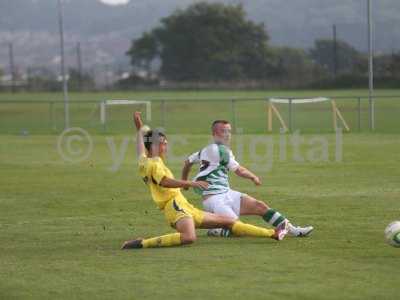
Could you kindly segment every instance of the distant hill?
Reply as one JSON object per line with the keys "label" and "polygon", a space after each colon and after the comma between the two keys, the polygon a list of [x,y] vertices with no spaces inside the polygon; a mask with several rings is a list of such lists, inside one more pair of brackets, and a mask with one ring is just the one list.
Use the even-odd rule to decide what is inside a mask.
{"label": "distant hill", "polygon": [[[69,66],[76,66],[75,49],[77,42],[81,43],[84,68],[114,66],[123,69],[129,69],[129,62],[125,54],[133,38],[140,36],[143,31],[148,30],[159,24],[160,18],[165,17],[177,9],[182,9],[195,2],[194,0],[131,0],[129,4],[122,6],[108,6],[97,0],[64,0],[65,38]],[[332,38],[332,24],[337,24],[338,38],[343,39],[362,51],[367,50],[366,0],[302,0],[297,1],[263,0],[240,1],[236,0],[210,1],[231,4],[242,4],[251,20],[264,23],[271,38],[271,44],[305,48],[311,47],[315,39],[321,37]],[[59,48],[57,0],[0,0],[0,67],[7,70],[8,66],[8,43],[13,41],[16,64],[22,68],[29,66],[42,65],[58,68],[59,60]],[[389,52],[400,49],[400,12],[400,0],[382,0],[374,1],[375,39],[375,50],[383,52]]]}

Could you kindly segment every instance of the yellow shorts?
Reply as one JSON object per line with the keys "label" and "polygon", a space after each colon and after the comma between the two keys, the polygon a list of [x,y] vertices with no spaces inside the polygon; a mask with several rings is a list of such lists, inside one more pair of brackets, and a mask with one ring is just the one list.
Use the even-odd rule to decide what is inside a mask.
{"label": "yellow shorts", "polygon": [[168,223],[171,227],[175,228],[175,224],[182,218],[189,217],[193,219],[196,227],[198,227],[202,224],[204,217],[204,212],[191,205],[184,197],[180,197],[175,199],[168,201],[164,208],[164,212],[166,219]]}

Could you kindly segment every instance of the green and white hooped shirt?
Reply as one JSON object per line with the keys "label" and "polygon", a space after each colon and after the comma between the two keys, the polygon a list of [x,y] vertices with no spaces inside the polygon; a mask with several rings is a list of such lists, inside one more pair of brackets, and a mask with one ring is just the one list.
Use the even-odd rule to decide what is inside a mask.
{"label": "green and white hooped shirt", "polygon": [[234,171],[239,167],[239,163],[235,159],[231,150],[226,146],[222,144],[213,143],[199,151],[194,153],[188,157],[189,163],[199,163],[200,165],[198,174],[195,176],[194,180],[201,180],[206,181],[210,184],[206,190],[196,189],[195,190],[198,194],[205,195],[209,195],[225,193],[229,191],[228,171]]}

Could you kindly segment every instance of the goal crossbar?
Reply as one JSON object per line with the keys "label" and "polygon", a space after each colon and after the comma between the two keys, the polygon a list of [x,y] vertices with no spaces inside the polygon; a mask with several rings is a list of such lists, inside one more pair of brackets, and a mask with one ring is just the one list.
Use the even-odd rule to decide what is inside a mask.
{"label": "goal crossbar", "polygon": [[323,97],[318,97],[316,98],[306,98],[302,99],[298,98],[272,98],[268,99],[268,108],[267,117],[268,121],[267,128],[268,126],[268,131],[272,132],[273,116],[275,115],[279,121],[282,129],[286,132],[289,131],[287,126],[278,109],[273,103],[284,104],[307,104],[320,102],[331,101],[332,115],[333,128],[336,132],[337,128],[337,118],[341,121],[344,127],[347,131],[351,131],[347,123],[339,109],[334,99]]}
{"label": "goal crossbar", "polygon": [[329,98],[322,97],[319,97],[315,98],[309,98],[301,99],[295,98],[297,99],[281,98],[270,98],[269,101],[273,103],[283,103],[287,104],[291,102],[292,103],[298,104],[311,103],[328,101],[332,100]]}
{"label": "goal crossbar", "polygon": [[117,100],[111,99],[113,100],[105,100],[100,103],[100,118],[101,124],[105,125],[106,121],[106,108],[107,106],[118,105],[146,105],[146,121],[151,121],[151,103],[150,101],[136,100],[116,99]]}

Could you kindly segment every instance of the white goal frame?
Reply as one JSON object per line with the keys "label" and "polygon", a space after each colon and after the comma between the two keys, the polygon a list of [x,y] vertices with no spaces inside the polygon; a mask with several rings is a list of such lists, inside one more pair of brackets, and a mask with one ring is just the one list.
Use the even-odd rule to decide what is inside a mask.
{"label": "white goal frame", "polygon": [[285,132],[289,131],[287,126],[278,109],[273,103],[281,103],[290,105],[295,104],[299,104],[314,103],[321,102],[330,101],[332,110],[332,116],[333,128],[336,132],[337,128],[338,117],[342,123],[344,127],[347,131],[351,131],[346,121],[340,111],[334,99],[323,97],[318,97],[316,98],[302,98],[304,99],[296,98],[269,98],[268,103],[267,114],[268,124],[268,131],[271,132],[272,130],[273,116],[276,116]]}
{"label": "white goal frame", "polygon": [[111,99],[109,100],[105,100],[100,103],[100,121],[103,126],[107,125],[106,124],[107,114],[107,106],[120,105],[143,105],[143,103],[146,107],[146,121],[149,122],[151,121],[151,101],[135,100],[115,99]]}

